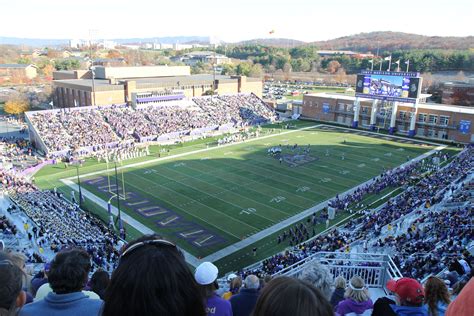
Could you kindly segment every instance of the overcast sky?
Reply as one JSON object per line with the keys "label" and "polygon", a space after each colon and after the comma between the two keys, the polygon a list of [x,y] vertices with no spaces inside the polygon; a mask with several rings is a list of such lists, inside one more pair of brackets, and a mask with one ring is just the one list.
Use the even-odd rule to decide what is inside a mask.
{"label": "overcast sky", "polygon": [[[412,0],[408,1],[358,0],[236,0],[177,0],[83,0],[79,1],[59,0],[0,0],[0,14],[2,25],[0,29],[0,36],[38,38],[89,38],[89,29],[96,30],[95,37],[100,38],[154,37],[167,36],[212,36],[228,42],[257,38],[275,37],[296,39],[306,41],[326,40],[362,32],[383,31],[396,31],[435,36],[463,36],[474,35],[474,0]],[[275,33],[270,35],[272,29]]]}

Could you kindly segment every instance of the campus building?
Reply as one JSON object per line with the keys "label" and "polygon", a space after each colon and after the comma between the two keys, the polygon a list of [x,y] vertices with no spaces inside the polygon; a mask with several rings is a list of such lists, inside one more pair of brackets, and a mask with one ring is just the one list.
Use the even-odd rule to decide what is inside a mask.
{"label": "campus building", "polygon": [[318,93],[304,95],[302,110],[301,114],[303,118],[314,119],[319,121],[335,123],[343,125],[374,130],[385,129],[397,134],[412,137],[414,136],[434,140],[452,141],[466,143],[474,142],[474,131],[471,125],[474,120],[474,108],[470,107],[441,104],[426,103],[426,98],[430,95],[421,95],[418,104],[414,104],[395,102],[382,102],[378,100],[359,98],[359,105],[354,96],[332,93]]}
{"label": "campus building", "polygon": [[253,93],[259,97],[262,97],[262,82],[260,78],[248,78],[244,76],[231,76],[202,74],[198,75],[190,75],[190,66],[155,66],[133,67],[111,67],[95,66],[93,78],[91,72],[82,70],[74,71],[58,71],[53,73],[53,103],[55,107],[65,107],[129,103],[133,105],[134,101],[142,95],[178,95],[186,98],[201,96],[209,93],[213,90],[218,94]]}
{"label": "campus building", "polygon": [[15,77],[31,79],[37,77],[37,67],[32,64],[0,64],[0,77],[5,81],[11,80],[12,77]]}

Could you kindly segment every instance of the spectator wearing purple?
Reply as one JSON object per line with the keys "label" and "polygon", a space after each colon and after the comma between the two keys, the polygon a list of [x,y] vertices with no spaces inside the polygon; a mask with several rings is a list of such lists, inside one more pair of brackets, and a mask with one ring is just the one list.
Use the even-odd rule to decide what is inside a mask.
{"label": "spectator wearing purple", "polygon": [[356,315],[365,316],[370,316],[372,313],[373,303],[369,296],[368,290],[365,286],[364,280],[358,276],[353,276],[349,282],[349,285],[346,291],[345,296],[347,298],[339,303],[336,309],[336,316]]}
{"label": "spectator wearing purple", "polygon": [[206,308],[206,312],[208,316],[232,316],[232,310],[231,303],[218,296],[215,292],[219,287],[217,283],[218,269],[215,265],[210,262],[204,262],[196,268],[194,276],[196,281],[200,286],[200,289],[202,297],[205,302]]}

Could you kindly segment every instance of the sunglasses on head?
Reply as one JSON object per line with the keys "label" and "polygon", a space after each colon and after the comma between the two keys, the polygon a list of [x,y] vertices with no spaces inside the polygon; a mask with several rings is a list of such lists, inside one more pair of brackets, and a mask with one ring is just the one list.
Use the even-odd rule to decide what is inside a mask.
{"label": "sunglasses on head", "polygon": [[157,245],[170,246],[176,249],[178,249],[176,245],[173,243],[169,241],[162,239],[154,239],[152,240],[148,240],[136,243],[127,248],[121,255],[121,258],[125,257],[128,254],[132,252],[137,249],[146,245]]}

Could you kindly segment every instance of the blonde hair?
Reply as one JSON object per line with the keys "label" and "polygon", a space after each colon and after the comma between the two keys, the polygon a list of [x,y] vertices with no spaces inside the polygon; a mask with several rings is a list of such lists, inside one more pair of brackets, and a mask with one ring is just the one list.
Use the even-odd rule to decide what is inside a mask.
{"label": "blonde hair", "polygon": [[338,276],[335,280],[335,288],[341,288],[345,289],[346,287],[346,281],[344,277],[340,276]]}
{"label": "blonde hair", "polygon": [[345,293],[345,297],[353,300],[357,302],[363,302],[369,300],[370,298],[368,290],[365,286],[365,283],[363,279],[358,276],[355,276],[350,279],[349,285]]}

